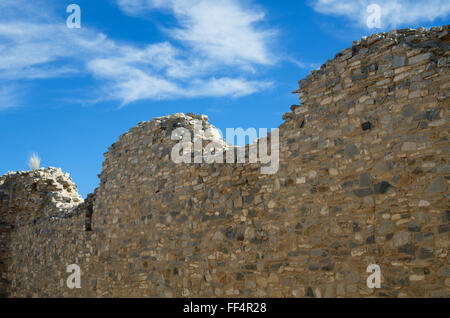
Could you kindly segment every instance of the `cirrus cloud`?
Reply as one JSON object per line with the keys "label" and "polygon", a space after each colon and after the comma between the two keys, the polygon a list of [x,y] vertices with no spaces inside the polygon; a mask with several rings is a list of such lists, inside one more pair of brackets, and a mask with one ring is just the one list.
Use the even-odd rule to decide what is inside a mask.
{"label": "cirrus cloud", "polygon": [[367,9],[369,5],[374,4],[378,5],[380,9],[381,19],[381,28],[396,28],[401,26],[419,23],[428,23],[432,22],[438,18],[447,18],[450,14],[450,2],[447,0],[430,0],[426,1],[406,0],[314,0],[309,3],[315,11],[327,15],[344,17],[354,22],[359,26],[367,27],[366,21],[370,14]]}
{"label": "cirrus cloud", "polygon": [[[76,76],[91,76],[97,80],[99,95],[90,99],[95,101],[118,100],[122,106],[143,99],[161,100],[179,98],[210,97],[229,97],[234,98],[255,93],[271,86],[271,80],[252,79],[260,68],[272,64],[275,60],[267,46],[274,31],[256,29],[254,24],[265,18],[263,14],[250,11],[241,6],[239,1],[220,1],[214,2],[197,0],[173,1],[145,1],[119,0],[118,5],[128,14],[145,13],[145,10],[162,10],[174,16],[178,23],[176,27],[162,30],[168,34],[168,40],[163,42],[150,42],[139,46],[111,39],[106,35],[85,25],[79,30],[67,29],[64,20],[51,14],[51,9],[42,12],[35,8],[52,6],[45,0],[37,0],[39,4],[32,6],[25,0],[5,0],[0,5],[4,17],[0,23],[0,79],[18,83],[24,79],[29,80]],[[227,16],[228,25],[221,16],[221,12]],[[217,22],[223,22],[224,26],[216,26]]]}

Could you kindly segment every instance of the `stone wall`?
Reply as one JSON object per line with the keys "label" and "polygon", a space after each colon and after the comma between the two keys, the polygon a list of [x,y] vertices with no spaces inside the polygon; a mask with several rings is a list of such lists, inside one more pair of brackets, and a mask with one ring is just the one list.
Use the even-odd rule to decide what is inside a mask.
{"label": "stone wall", "polygon": [[[83,200],[68,174],[62,172],[61,169],[51,168],[25,172],[12,172],[0,177],[0,283],[0,295],[6,296],[9,288],[21,290],[24,296],[49,295],[46,291],[41,289],[40,279],[54,279],[54,274],[47,274],[47,265],[53,265],[53,255],[57,258],[62,257],[66,246],[75,236],[84,234],[83,228],[77,228],[70,222],[63,222],[58,220],[72,219],[76,207],[83,206]],[[7,268],[15,270],[13,274]],[[67,237],[62,241],[61,236]],[[66,232],[71,234],[68,238]]]}
{"label": "stone wall", "polygon": [[[15,207],[16,197],[11,194],[11,183],[21,187],[22,182],[7,175],[0,179],[1,216],[9,219],[2,223],[1,249],[8,251],[2,259],[2,294],[12,297],[32,296],[97,297],[311,297],[446,297],[450,297],[449,236],[449,143],[450,45],[449,26],[427,30],[399,30],[363,38],[299,82],[298,94],[302,105],[293,105],[279,128],[280,142],[280,168],[275,175],[262,174],[259,163],[211,164],[202,163],[176,164],[171,160],[171,150],[177,141],[171,139],[172,131],[181,126],[193,131],[194,120],[200,120],[204,131],[212,127],[204,115],[176,114],[141,123],[123,135],[106,152],[99,187],[85,202],[60,211],[51,217],[36,205],[43,197],[26,188],[21,188],[20,201],[23,207]],[[82,268],[82,288],[71,290],[65,286],[66,266],[75,263]],[[381,289],[369,289],[366,285],[368,264],[379,264],[382,275]],[[195,132],[205,145],[211,139],[202,132]],[[43,216],[22,221],[25,214]]]}

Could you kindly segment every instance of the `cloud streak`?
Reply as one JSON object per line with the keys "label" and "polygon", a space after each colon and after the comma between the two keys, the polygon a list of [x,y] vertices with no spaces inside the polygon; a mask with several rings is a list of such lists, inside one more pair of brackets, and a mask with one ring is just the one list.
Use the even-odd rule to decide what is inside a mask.
{"label": "cloud streak", "polygon": [[[174,16],[178,24],[170,29],[164,29],[169,38],[167,42],[149,43],[143,47],[120,43],[108,38],[105,34],[85,27],[79,30],[67,29],[64,20],[56,18],[47,12],[35,12],[36,8],[23,0],[5,0],[0,5],[4,18],[0,24],[0,79],[7,81],[31,80],[78,75],[88,75],[98,80],[100,87],[96,101],[119,100],[122,106],[143,99],[161,100],[180,98],[211,97],[229,97],[234,98],[255,93],[271,86],[270,80],[251,79],[259,68],[273,64],[275,60],[268,48],[268,44],[274,32],[270,30],[260,30],[253,26],[264,18],[264,14],[243,8],[238,1],[204,1],[200,0],[166,1],[118,0],[119,7],[128,14],[140,15],[152,10],[161,10]],[[5,89],[4,98],[11,95]]]}
{"label": "cloud streak", "polygon": [[342,16],[352,21],[360,27],[368,28],[366,22],[370,14],[366,8],[371,4],[377,4],[381,10],[381,28],[397,28],[405,25],[409,25],[417,23],[428,23],[440,18],[444,18],[450,15],[450,2],[447,0],[432,0],[424,1],[402,0],[315,0],[310,3],[314,10],[322,14],[334,16]]}
{"label": "cloud streak", "polygon": [[277,33],[275,29],[262,29],[257,27],[258,23],[263,22],[266,14],[258,7],[244,8],[238,0],[217,0],[213,1],[207,0],[117,0],[118,5],[125,13],[135,16],[141,16],[152,10],[161,10],[174,15],[179,25],[171,28],[165,28],[166,33],[174,39],[188,45],[193,49],[207,58],[216,59],[229,64],[244,63],[273,64],[275,57],[271,55],[268,46],[270,41]]}
{"label": "cloud streak", "polygon": [[0,87],[0,111],[5,110],[10,108],[14,108],[20,106],[20,96],[19,91],[16,85],[10,84],[5,84],[1,86]]}

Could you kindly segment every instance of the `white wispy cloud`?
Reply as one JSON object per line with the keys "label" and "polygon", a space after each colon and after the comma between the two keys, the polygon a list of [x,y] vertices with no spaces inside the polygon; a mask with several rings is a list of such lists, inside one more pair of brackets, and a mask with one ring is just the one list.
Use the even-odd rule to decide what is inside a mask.
{"label": "white wispy cloud", "polygon": [[141,15],[149,10],[162,9],[174,14],[180,26],[164,29],[171,37],[190,46],[205,57],[229,64],[251,63],[266,64],[273,64],[275,60],[268,48],[270,41],[276,34],[276,29],[261,29],[256,25],[264,20],[265,14],[260,8],[244,8],[240,1],[233,0],[117,0],[118,5],[128,14]]}
{"label": "white wispy cloud", "polygon": [[18,85],[10,84],[5,84],[0,86],[0,111],[3,110],[20,106],[21,100],[20,92],[17,86]]}
{"label": "white wispy cloud", "polygon": [[417,23],[426,23],[431,22],[438,18],[444,18],[450,15],[450,2],[447,0],[429,0],[425,1],[409,0],[314,0],[310,2],[314,10],[320,13],[328,15],[345,17],[363,27],[367,27],[367,19],[371,13],[367,11],[368,5],[375,4],[379,5],[381,16],[381,28],[394,28],[411,25]]}
{"label": "white wispy cloud", "polygon": [[[65,21],[51,14],[51,10],[36,11],[39,6],[30,6],[29,2],[24,0],[2,0],[0,7],[4,18],[0,21],[0,79],[13,81],[70,76],[76,74],[91,75],[99,81],[99,96],[92,99],[98,101],[111,99],[118,100],[124,105],[142,99],[164,99],[202,97],[237,97],[254,93],[272,86],[270,81],[250,78],[256,74],[257,68],[269,65],[274,61],[268,49],[268,42],[273,35],[272,31],[255,29],[254,24],[265,17],[262,13],[253,13],[239,5],[239,1],[220,1],[216,2],[190,0],[165,2],[132,0],[119,0],[118,3],[123,10],[130,14],[142,13],[146,10],[165,10],[177,19],[178,26],[166,30],[170,41],[147,44],[143,47],[119,42],[109,38],[104,34],[86,27],[76,30],[66,28]],[[44,0],[38,0],[46,9],[51,6]],[[213,19],[206,12],[214,12]],[[228,20],[220,16],[220,12],[226,15]],[[214,26],[218,22],[224,26]]]}
{"label": "white wispy cloud", "polygon": [[289,56],[285,58],[286,60],[287,61],[293,64],[302,69],[316,69],[320,68],[321,65],[317,63],[306,63],[298,60]]}

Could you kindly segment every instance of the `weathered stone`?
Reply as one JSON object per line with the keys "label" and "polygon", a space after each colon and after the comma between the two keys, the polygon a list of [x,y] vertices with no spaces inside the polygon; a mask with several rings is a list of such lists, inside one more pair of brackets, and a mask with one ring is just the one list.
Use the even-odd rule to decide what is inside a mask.
{"label": "weathered stone", "polygon": [[419,204],[417,205],[420,207],[426,207],[430,206],[430,203],[428,201],[424,200],[420,200]]}
{"label": "weathered stone", "polygon": [[414,245],[411,243],[409,243],[398,247],[398,251],[399,253],[403,253],[408,254],[414,256],[415,254]]}
{"label": "weathered stone", "polygon": [[378,183],[374,185],[374,190],[375,194],[385,194],[387,191],[391,186],[388,182],[384,181],[380,182],[382,183]]}
{"label": "weathered stone", "polygon": [[409,105],[404,109],[403,114],[403,116],[406,117],[410,117],[414,115],[415,111],[415,109],[410,105]]}
{"label": "weathered stone", "polygon": [[381,220],[377,227],[377,233],[380,235],[384,235],[392,232],[395,230],[395,226],[393,222],[389,220]]}
{"label": "weathered stone", "polygon": [[425,116],[427,120],[432,121],[436,120],[438,117],[440,109],[431,109],[426,111],[426,115]]}
{"label": "weathered stone", "polygon": [[412,222],[411,221],[408,225],[408,231],[413,232],[419,232],[421,227],[420,226],[419,224]]}
{"label": "weathered stone", "polygon": [[431,193],[439,193],[447,191],[447,184],[446,180],[442,177],[437,177],[439,178],[435,179],[425,191]]}
{"label": "weathered stone", "polygon": [[450,223],[446,224],[442,224],[438,226],[438,233],[441,233],[439,234],[450,232]]}
{"label": "weathered stone", "polygon": [[418,255],[419,259],[428,259],[433,257],[434,255],[433,250],[429,248],[425,247],[420,247],[418,251]]}
{"label": "weathered stone", "polygon": [[338,242],[340,241],[335,241],[328,247],[333,248],[337,248],[341,246],[342,245]]}
{"label": "weathered stone", "polygon": [[396,57],[395,55],[392,61],[392,68],[396,68],[401,67],[406,65],[406,56],[402,55],[401,56],[397,55]]}
{"label": "weathered stone", "polygon": [[407,151],[415,151],[417,148],[417,146],[415,142],[405,142],[402,147],[401,150],[406,152]]}
{"label": "weathered stone", "polygon": [[371,122],[367,121],[368,122],[364,122],[361,126],[362,130],[364,131],[371,130],[373,128],[373,124]]}
{"label": "weathered stone", "polygon": [[411,237],[410,233],[406,232],[397,232],[399,233],[395,233],[394,236],[393,241],[394,239],[394,245],[398,247],[401,246],[405,245],[411,242]]}
{"label": "weathered stone", "polygon": [[358,283],[360,279],[360,273],[356,271],[351,271],[346,277],[345,281],[351,284]]}
{"label": "weathered stone", "polygon": [[360,181],[359,183],[360,187],[370,187],[372,185],[372,181],[368,174],[366,173],[362,173],[360,176]]}
{"label": "weathered stone", "polygon": [[436,59],[435,58],[434,54],[430,52],[427,52],[413,57],[409,59],[409,65],[410,65],[427,61],[432,60]]}
{"label": "weathered stone", "polygon": [[360,189],[356,189],[354,190],[354,194],[359,197],[363,197],[373,194],[373,192],[371,188],[362,188]]}
{"label": "weathered stone", "polygon": [[359,154],[359,149],[353,144],[349,144],[345,147],[345,151],[344,151],[346,156],[351,157],[355,156],[355,155]]}
{"label": "weathered stone", "polygon": [[371,244],[375,243],[375,235],[370,235],[372,236],[368,236],[365,241],[366,244]]}

